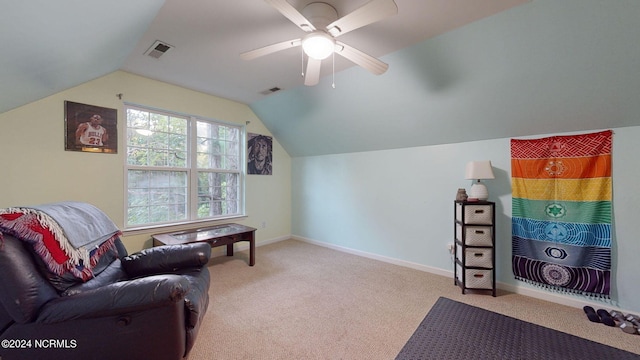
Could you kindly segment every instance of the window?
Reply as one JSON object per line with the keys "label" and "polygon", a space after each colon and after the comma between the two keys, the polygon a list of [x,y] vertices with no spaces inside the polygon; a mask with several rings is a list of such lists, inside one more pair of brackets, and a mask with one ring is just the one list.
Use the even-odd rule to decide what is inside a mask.
{"label": "window", "polygon": [[244,130],[240,126],[133,106],[126,106],[127,130],[126,185],[127,227],[137,227],[230,217],[243,214],[243,180]]}

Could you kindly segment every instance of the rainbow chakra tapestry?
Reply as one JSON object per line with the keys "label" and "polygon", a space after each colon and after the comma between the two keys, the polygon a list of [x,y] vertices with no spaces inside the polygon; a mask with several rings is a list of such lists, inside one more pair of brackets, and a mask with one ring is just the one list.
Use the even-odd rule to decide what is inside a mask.
{"label": "rainbow chakra tapestry", "polygon": [[558,136],[529,140],[511,139],[512,199],[512,266],[515,277],[520,280],[557,290],[593,296],[609,297],[610,289],[611,254],[612,186],[611,174],[612,130],[595,133],[567,136]]}

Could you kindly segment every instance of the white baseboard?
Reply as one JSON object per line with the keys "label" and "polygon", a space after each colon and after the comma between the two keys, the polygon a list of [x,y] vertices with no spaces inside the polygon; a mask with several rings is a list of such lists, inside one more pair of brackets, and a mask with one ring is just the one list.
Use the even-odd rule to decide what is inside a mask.
{"label": "white baseboard", "polygon": [[609,311],[614,310],[626,314],[633,313],[633,311],[619,308],[612,300],[603,299],[599,301],[595,301],[584,298],[574,297],[570,295],[556,293],[535,288],[522,286],[516,286],[504,283],[497,283],[497,287],[503,290],[518,294],[559,304],[581,309],[587,305],[597,308],[605,308]]}
{"label": "white baseboard", "polygon": [[407,261],[397,259],[376,254],[366,252],[336,245],[318,241],[298,236],[291,236],[292,239],[301,241],[312,244],[329,248],[343,252],[352,254],[385,262],[401,266],[435,274],[445,276],[449,276],[453,277],[453,272],[447,271],[441,269]]}
{"label": "white baseboard", "polygon": [[[515,286],[497,281],[496,288],[517,294],[581,309],[587,304],[595,308],[601,308],[605,305],[608,310],[616,310],[626,314],[631,312],[618,307],[610,300],[602,300],[602,302],[592,301],[582,298],[576,298],[569,296],[523,286]],[[453,271],[433,267],[366,252],[323,242],[318,241],[303,237],[293,235],[292,239],[316,245],[325,247],[339,251],[377,260],[430,273],[453,278]]]}

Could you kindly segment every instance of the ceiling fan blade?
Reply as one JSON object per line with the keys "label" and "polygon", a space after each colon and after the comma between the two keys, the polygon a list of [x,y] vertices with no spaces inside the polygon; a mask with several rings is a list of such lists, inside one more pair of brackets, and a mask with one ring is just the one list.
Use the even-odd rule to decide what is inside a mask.
{"label": "ceiling fan blade", "polygon": [[388,64],[385,63],[363,52],[336,40],[336,45],[335,52],[356,64],[377,75],[383,74],[388,68]]}
{"label": "ceiling fan blade", "polygon": [[308,86],[313,86],[319,83],[320,72],[321,68],[321,61],[310,57],[308,59],[306,71],[305,76],[304,84]]}
{"label": "ceiling fan blade", "polygon": [[295,47],[301,45],[301,39],[294,39],[270,45],[240,54],[240,57],[245,60],[250,60],[266,55],[279,51]]}
{"label": "ceiling fan blade", "polygon": [[351,31],[383,19],[398,13],[398,8],[394,1],[395,0],[372,0],[361,7],[337,20],[330,24],[326,27],[328,32],[335,37],[339,36]]}
{"label": "ceiling fan blade", "polygon": [[291,4],[285,0],[265,0],[265,2],[272,6],[287,18],[304,31],[309,32],[316,30],[314,26],[295,8]]}

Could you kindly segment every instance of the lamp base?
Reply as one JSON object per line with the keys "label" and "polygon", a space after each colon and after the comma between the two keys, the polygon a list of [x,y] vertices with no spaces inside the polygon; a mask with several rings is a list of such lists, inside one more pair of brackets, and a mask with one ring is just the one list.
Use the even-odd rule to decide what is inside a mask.
{"label": "lamp base", "polygon": [[487,187],[482,183],[479,181],[475,182],[474,182],[470,189],[469,196],[471,198],[477,198],[478,200],[485,201],[488,199],[489,195]]}

